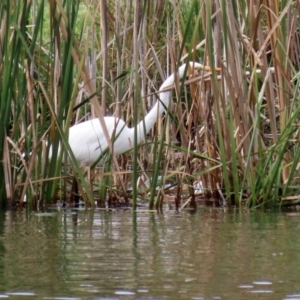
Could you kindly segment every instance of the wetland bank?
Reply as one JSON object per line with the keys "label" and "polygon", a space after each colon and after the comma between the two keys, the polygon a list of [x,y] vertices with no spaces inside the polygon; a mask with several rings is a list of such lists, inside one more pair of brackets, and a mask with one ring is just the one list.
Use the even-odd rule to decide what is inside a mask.
{"label": "wetland bank", "polygon": [[[170,203],[178,209],[183,205],[195,207],[198,201],[215,206],[258,207],[291,206],[299,204],[299,149],[298,145],[299,103],[299,1],[176,1],[81,1],[5,0],[0,3],[0,33],[0,161],[0,199],[2,207],[20,207],[24,205],[34,208],[62,201],[68,204],[79,196],[89,206],[95,206],[95,199],[100,206],[137,205],[137,200],[149,205],[150,209],[162,207],[164,203]],[[78,162],[68,142],[69,127],[97,117],[101,125],[105,121],[104,116],[120,117],[130,128],[135,128],[159,99],[158,89],[167,77],[178,70],[181,65],[190,61],[199,62],[210,68],[210,72],[195,72],[190,67],[186,74],[192,75],[183,81],[176,80],[172,88],[172,100],[142,144],[138,144],[138,137],[133,138],[132,150],[120,155],[109,150],[101,159],[101,168],[96,167],[96,162],[84,169]],[[114,142],[113,138],[106,143]]]}

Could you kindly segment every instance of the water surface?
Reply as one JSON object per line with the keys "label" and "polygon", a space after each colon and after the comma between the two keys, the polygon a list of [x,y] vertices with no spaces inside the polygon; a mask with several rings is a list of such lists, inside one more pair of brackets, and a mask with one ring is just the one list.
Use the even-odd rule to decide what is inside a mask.
{"label": "water surface", "polygon": [[68,210],[53,211],[47,214],[31,212],[7,212],[0,215],[0,296],[12,299],[190,299],[198,300],[203,299],[300,299],[300,214],[255,212],[232,213],[215,209],[200,209],[195,213],[178,213],[171,211],[161,214],[145,212],[85,210],[76,211]]}

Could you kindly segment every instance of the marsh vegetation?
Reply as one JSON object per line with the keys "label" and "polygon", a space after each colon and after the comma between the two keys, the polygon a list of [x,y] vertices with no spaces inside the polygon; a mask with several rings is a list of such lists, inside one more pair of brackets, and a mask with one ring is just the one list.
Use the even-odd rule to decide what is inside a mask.
{"label": "marsh vegetation", "polygon": [[[24,201],[31,206],[54,203],[58,200],[68,202],[74,200],[73,177],[78,184],[78,193],[88,205],[126,205],[139,199],[148,202],[151,209],[167,202],[175,206],[188,205],[195,206],[198,199],[213,205],[259,206],[296,205],[300,202],[299,175],[299,68],[300,64],[299,1],[254,1],[202,0],[179,1],[62,0],[5,0],[0,2],[0,121],[0,199],[2,207],[11,207]],[[103,158],[101,166],[93,165],[87,169],[78,164],[68,144],[68,130],[70,126],[94,117],[101,119],[105,114],[121,117],[130,126],[135,126],[158,99],[157,90],[166,77],[177,70],[182,61],[197,61],[212,68],[210,73],[196,73],[186,81],[178,82],[173,87],[173,100],[168,110],[147,136],[147,140],[130,151],[117,157],[112,153]],[[47,155],[51,146],[52,156]]]}

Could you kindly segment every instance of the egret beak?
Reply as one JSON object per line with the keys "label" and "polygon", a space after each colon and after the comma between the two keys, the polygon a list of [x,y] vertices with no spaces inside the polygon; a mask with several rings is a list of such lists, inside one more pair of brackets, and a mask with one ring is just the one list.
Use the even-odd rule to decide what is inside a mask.
{"label": "egret beak", "polygon": [[[212,69],[211,67],[195,62],[190,62],[190,74],[192,74],[194,75],[193,78],[188,79],[190,80],[185,81],[185,84],[188,85],[199,81],[199,75],[201,75],[200,77],[207,81],[211,80],[211,73],[213,69],[216,72],[221,72],[221,68],[216,67]],[[198,74],[196,73],[201,73],[201,71],[200,70],[208,72],[211,72],[209,73],[202,72],[203,74]],[[198,72],[196,71],[199,70]],[[219,76],[221,75],[216,75]],[[194,74],[193,73],[194,70]]]}
{"label": "egret beak", "polygon": [[[202,70],[210,72],[212,71],[212,68],[208,66],[200,64],[198,64],[194,66],[194,69],[198,70]],[[213,69],[217,72],[221,72],[221,68],[216,67]]]}

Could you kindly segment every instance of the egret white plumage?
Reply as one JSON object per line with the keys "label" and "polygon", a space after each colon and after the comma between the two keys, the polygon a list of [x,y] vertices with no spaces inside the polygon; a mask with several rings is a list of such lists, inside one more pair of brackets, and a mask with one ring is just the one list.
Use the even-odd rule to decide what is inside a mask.
{"label": "egret white plumage", "polygon": [[[108,148],[108,143],[98,117],[75,125],[70,128],[68,141],[75,157],[78,162],[83,165],[90,165],[98,159],[102,152]],[[134,133],[135,127],[129,128],[123,120],[112,116],[108,116],[103,118],[110,138],[113,139],[113,151],[115,155],[121,154],[133,148],[134,144]],[[137,142],[138,144],[144,140],[145,136],[151,129],[168,106],[170,99],[170,91],[165,91],[158,94],[159,99],[145,117],[136,127],[137,131]],[[164,81],[159,90],[160,91],[173,84],[175,80],[175,74],[172,74]],[[199,63],[190,62],[189,64],[192,69],[199,69],[210,70],[209,68]],[[187,67],[186,63],[178,68],[178,78],[180,79],[184,76]]]}

